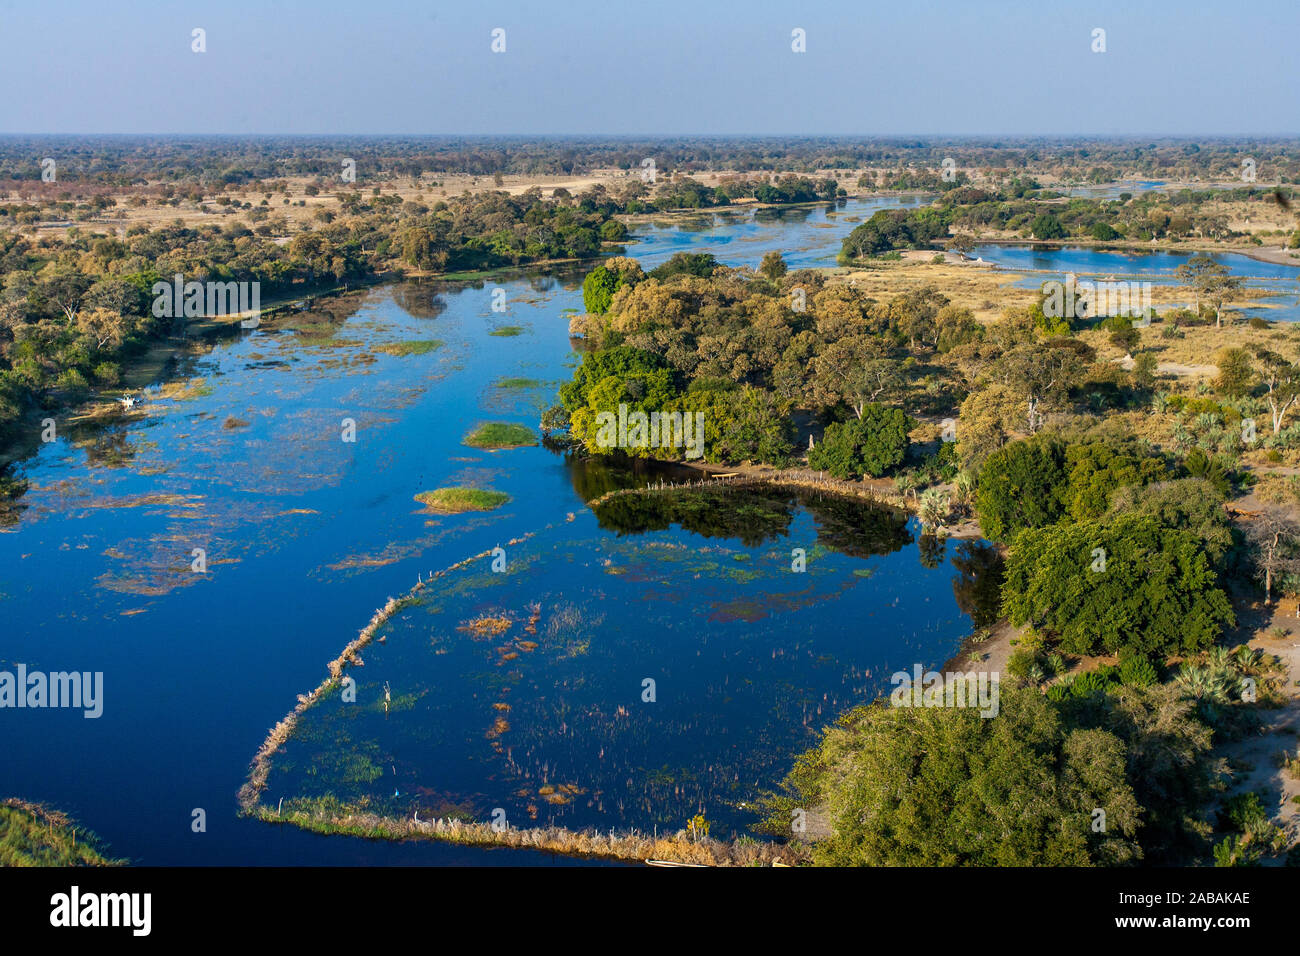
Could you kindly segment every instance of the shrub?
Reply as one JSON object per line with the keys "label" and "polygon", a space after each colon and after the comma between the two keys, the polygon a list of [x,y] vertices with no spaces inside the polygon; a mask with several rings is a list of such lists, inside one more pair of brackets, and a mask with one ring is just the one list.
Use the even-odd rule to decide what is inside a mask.
{"label": "shrub", "polygon": [[877,404],[866,404],[860,418],[827,426],[821,441],[809,452],[809,463],[812,468],[825,471],[840,479],[855,478],[860,475],[877,478],[903,461],[908,445],[908,433],[916,423],[900,410]]}
{"label": "shrub", "polygon": [[1127,686],[1136,686],[1141,687],[1150,686],[1156,683],[1158,679],[1158,674],[1154,665],[1144,657],[1130,655],[1121,660],[1119,667],[1119,678],[1121,683]]}
{"label": "shrub", "polygon": [[115,363],[107,362],[97,364],[93,371],[93,374],[97,382],[102,385],[109,386],[114,386],[120,383],[120,366]]}
{"label": "shrub", "polygon": [[989,456],[981,469],[976,507],[983,532],[990,539],[1006,541],[1025,528],[1041,528],[1058,520],[1065,513],[1065,447],[1055,439],[1040,437],[1013,443]]}
{"label": "shrub", "polygon": [[1185,530],[1165,528],[1153,516],[1123,515],[1110,521],[1094,521],[1025,530],[1016,540],[1008,560],[1003,588],[1004,610],[1015,625],[1029,624],[1058,636],[1065,651],[1084,655],[1115,653],[1125,648],[1144,656],[1194,652],[1209,647],[1235,619],[1227,596],[1218,586],[1218,579],[1196,536]]}

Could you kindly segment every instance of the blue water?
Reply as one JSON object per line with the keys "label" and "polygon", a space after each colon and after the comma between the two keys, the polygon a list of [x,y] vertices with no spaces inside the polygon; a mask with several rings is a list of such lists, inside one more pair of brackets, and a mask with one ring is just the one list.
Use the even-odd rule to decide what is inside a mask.
{"label": "blue water", "polygon": [[[435,819],[456,809],[484,822],[500,807],[513,824],[676,831],[698,812],[712,821],[714,836],[742,834],[757,818],[750,808],[789,771],[794,757],[815,742],[818,731],[843,710],[888,692],[892,673],[946,659],[971,626],[953,590],[954,558],[966,545],[918,539],[915,522],[882,510],[869,517],[861,507],[822,512],[830,503],[771,495],[767,504],[782,515],[769,533],[742,539],[680,526],[623,535],[587,511],[505,551],[506,569],[494,574],[486,557],[446,578],[416,607],[402,610],[363,654],[354,702],[336,690],[305,714],[273,773],[263,802],[331,794],[403,818]],[[794,571],[793,549],[802,549],[807,567]]]}
{"label": "blue water", "polygon": [[[1154,285],[1179,285],[1174,269],[1189,259],[1193,253],[1150,252],[1099,250],[1080,246],[1050,247],[1035,245],[980,245],[971,254],[1011,271],[1029,270],[1035,273],[1017,281],[1016,286],[1038,289],[1045,280],[1062,278],[1069,272],[1078,277],[1132,279],[1150,282]],[[1238,253],[1212,253],[1210,257],[1228,268],[1231,274],[1244,279],[1246,287],[1269,291],[1269,297],[1234,307],[1245,317],[1257,316],[1274,321],[1300,321],[1300,267],[1263,262]]]}
{"label": "blue water", "polygon": [[[485,453],[462,445],[461,438],[478,421],[510,421],[533,426],[576,360],[566,331],[569,311],[581,308],[580,271],[512,275],[478,284],[414,283],[373,289],[314,311],[276,318],[185,360],[173,380],[203,381],[179,400],[154,391],[143,412],[93,428],[59,420],[59,437],[15,470],[31,484],[16,523],[0,529],[0,669],[103,671],[105,712],[97,721],[59,710],[1,710],[0,794],[52,803],[110,841],[112,851],[146,864],[553,862],[550,856],[425,844],[405,846],[315,836],[236,818],[235,795],[267,730],[324,677],[324,668],[387,596],[404,593],[420,574],[581,511],[594,486],[627,480],[576,467],[542,447]],[[642,228],[627,251],[652,265],[679,250],[712,250],[724,263],[756,265],[767,250],[781,248],[792,265],[831,265],[844,235],[887,200],[769,213],[740,212],[704,217],[704,229],[666,224]],[[966,628],[953,613],[952,569],[946,563],[909,582],[909,600],[934,611],[914,624],[939,636],[922,650],[939,664]],[[419,491],[461,482],[499,489],[512,497],[507,507],[488,515],[430,517],[411,499]],[[888,643],[898,623],[883,614],[834,619],[838,642],[865,632]],[[439,339],[445,344],[430,354],[396,357],[376,348],[415,339]],[[870,561],[916,574],[915,545]],[[517,391],[496,386],[503,376],[537,379],[539,387]],[[492,289],[506,289],[508,312],[492,312]],[[206,810],[207,833],[191,832],[193,809]],[[206,551],[207,572],[191,571],[194,548]],[[836,690],[836,707],[871,687]],[[345,417],[356,422],[356,442],[341,441]],[[516,337],[490,335],[505,324],[524,328]]]}

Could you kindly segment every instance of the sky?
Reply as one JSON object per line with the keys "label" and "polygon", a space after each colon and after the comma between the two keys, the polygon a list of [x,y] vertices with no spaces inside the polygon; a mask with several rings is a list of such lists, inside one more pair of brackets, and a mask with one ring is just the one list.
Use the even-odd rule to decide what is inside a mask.
{"label": "sky", "polygon": [[[1294,64],[1300,25],[1300,0],[1121,0],[893,0],[530,0],[225,0],[219,3],[139,0],[0,0],[0,133],[363,134],[644,136],[649,135],[1103,135],[1293,135],[1300,131],[1300,71]],[[194,29],[205,30],[206,52],[192,51]],[[492,52],[495,29],[504,30],[504,52]],[[804,31],[805,52],[792,50],[795,29]],[[1104,30],[1105,52],[1093,52],[1097,29]]]}

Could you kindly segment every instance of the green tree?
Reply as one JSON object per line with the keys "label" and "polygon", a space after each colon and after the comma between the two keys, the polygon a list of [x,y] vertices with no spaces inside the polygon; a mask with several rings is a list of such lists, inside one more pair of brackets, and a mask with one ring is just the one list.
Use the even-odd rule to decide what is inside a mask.
{"label": "green tree", "polygon": [[1004,610],[1014,625],[1030,625],[1059,638],[1065,651],[1078,654],[1117,653],[1123,648],[1148,656],[1193,653],[1209,647],[1235,619],[1227,596],[1218,586],[1217,576],[1195,535],[1188,531],[1162,527],[1155,518],[1127,513],[1108,521],[1091,521],[1025,530],[1016,540],[1009,556],[1003,588]]}
{"label": "green tree", "polygon": [[[788,827],[791,807],[824,806],[833,832],[814,846],[814,862],[834,866],[1071,866],[1124,864],[1138,859],[1139,806],[1126,776],[1126,748],[1119,738],[1106,730],[1070,727],[1038,691],[1002,686],[997,718],[982,719],[978,710],[948,707],[858,707],[841,717],[814,750],[801,756],[784,784],[788,797],[778,800],[770,822]],[[1104,832],[1093,832],[1093,811],[1103,808],[1108,824]]]}
{"label": "green tree", "polygon": [[1240,398],[1250,393],[1253,384],[1254,372],[1249,354],[1246,349],[1233,347],[1221,349],[1216,355],[1215,360],[1219,373],[1213,383],[1216,390],[1221,394],[1230,398]]}
{"label": "green tree", "polygon": [[1030,228],[1032,237],[1039,240],[1052,240],[1066,238],[1067,232],[1057,217],[1049,213],[1040,213],[1031,221]]}
{"label": "green tree", "polygon": [[1068,488],[1064,444],[1057,440],[1041,436],[1036,438],[1014,442],[988,456],[980,471],[976,508],[983,533],[992,540],[1008,541],[1025,529],[1040,528],[1053,524],[1064,515]]}
{"label": "green tree", "polygon": [[775,281],[785,275],[788,270],[786,263],[780,252],[775,250],[765,254],[760,264],[759,271],[768,278]]}
{"label": "green tree", "polygon": [[588,274],[583,283],[583,298],[585,311],[594,314],[605,314],[608,310],[614,294],[619,285],[618,276],[602,264]]}
{"label": "green tree", "polygon": [[879,477],[903,461],[908,445],[908,432],[917,424],[900,410],[877,404],[866,404],[860,418],[827,426],[822,438],[809,453],[809,466],[827,472],[836,478]]}
{"label": "green tree", "polygon": [[1142,451],[1135,446],[1127,448],[1112,442],[1084,442],[1071,445],[1067,450],[1066,463],[1068,486],[1065,495],[1066,509],[1071,519],[1082,520],[1101,518],[1109,508],[1112,494],[1119,488],[1132,485],[1144,485],[1167,479],[1170,475],[1163,461]]}

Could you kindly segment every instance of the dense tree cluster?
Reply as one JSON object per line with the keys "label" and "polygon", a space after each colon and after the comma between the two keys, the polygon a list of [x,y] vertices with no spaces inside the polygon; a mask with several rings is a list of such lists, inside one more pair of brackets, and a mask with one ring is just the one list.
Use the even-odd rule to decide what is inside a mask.
{"label": "dense tree cluster", "polygon": [[[595,416],[625,403],[649,412],[664,395],[645,376],[671,383],[669,410],[701,411],[731,437],[709,438],[707,455],[722,460],[782,461],[790,454],[795,419],[816,418],[828,426],[816,459],[833,473],[882,475],[897,467],[907,446],[906,432],[915,425],[898,406],[947,410],[960,398],[946,374],[924,377],[925,364],[963,345],[979,343],[984,331],[969,313],[932,288],[920,288],[881,302],[850,286],[828,283],[821,272],[787,270],[782,260],[768,256],[761,272],[722,267],[708,254],[679,254],[647,274],[632,258],[613,258],[591,271],[583,285],[587,313],[572,319],[571,331],[585,340],[585,360],[560,395],[575,438],[589,446]],[[597,390],[587,385],[594,376],[617,374],[622,381]],[[735,427],[739,416],[759,431],[752,440],[739,440],[748,431]],[[639,369],[624,368],[627,350],[643,357]],[[610,372],[608,355],[619,355],[619,367]]]}
{"label": "dense tree cluster", "polygon": [[[819,746],[800,757],[772,807],[769,824],[774,831],[788,832],[793,812],[815,809],[829,818],[832,834],[813,845],[814,860],[823,865],[891,866],[1078,866],[1165,862],[1203,835],[1194,813],[1210,786],[1201,758],[1209,747],[1209,731],[1193,714],[1192,705],[1166,685],[1116,687],[1113,692],[1090,696],[1084,708],[1052,702],[1033,688],[1002,687],[998,717],[984,720],[977,710],[951,707],[891,707],[882,702],[850,711],[825,732]],[[1098,809],[1104,811],[1106,826],[1095,827]]]}

